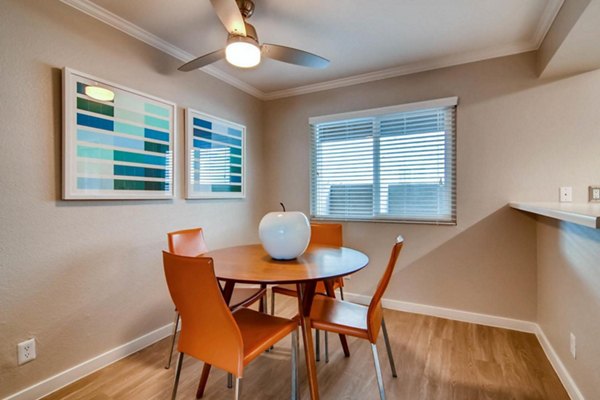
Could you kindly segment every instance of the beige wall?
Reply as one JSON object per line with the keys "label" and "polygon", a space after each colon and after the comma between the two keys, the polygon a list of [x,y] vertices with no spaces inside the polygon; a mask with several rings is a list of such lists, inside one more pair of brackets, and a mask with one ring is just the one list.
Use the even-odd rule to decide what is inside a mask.
{"label": "beige wall", "polygon": [[[597,399],[600,392],[600,263],[600,230],[590,228],[541,217],[537,225],[538,239],[538,322],[560,358],[575,380],[586,399]],[[572,358],[569,348],[569,336],[571,332],[576,336],[577,348],[576,360]]]}
{"label": "beige wall", "polygon": [[[561,230],[550,222],[537,224],[532,216],[506,208],[508,200],[555,200],[559,186],[574,186],[574,201],[586,201],[586,185],[598,182],[600,135],[600,71],[555,81],[536,79],[534,53],[508,57],[263,103],[201,72],[186,74],[174,72],[179,62],[56,1],[0,0],[0,48],[1,128],[0,267],[0,397],[19,390],[171,322],[172,309],[163,280],[159,250],[165,246],[165,231],[199,225],[206,227],[210,247],[257,241],[256,226],[263,213],[284,201],[288,208],[309,212],[309,139],[307,119],[314,116],[458,95],[458,225],[454,227],[401,224],[350,223],[344,225],[345,243],[369,253],[372,265],[349,281],[348,291],[371,295],[395,236],[403,233],[407,242],[386,298],[539,322],[584,392],[589,396],[598,392],[598,324],[598,238],[595,231]],[[65,65],[178,103],[181,123],[183,106],[189,106],[248,125],[248,197],[243,201],[183,201],[183,159],[177,159],[177,197],[170,201],[60,202],[61,90],[60,69]],[[17,368],[15,344],[32,336],[38,338],[38,360]],[[580,352],[578,360],[568,361],[567,328],[577,335]],[[178,154],[182,154],[184,140],[178,140]],[[571,259],[583,247],[583,255]],[[181,124],[178,139],[184,137]]]}
{"label": "beige wall", "polygon": [[457,227],[400,224],[345,223],[345,244],[366,251],[371,259],[371,266],[351,279],[347,291],[370,295],[388,256],[393,239],[398,234],[405,235],[406,245],[386,298],[532,321],[536,319],[536,232],[533,218],[505,207],[510,200],[555,200],[560,185],[573,185],[575,201],[585,201],[586,186],[596,180],[600,162],[597,151],[600,146],[600,115],[597,111],[600,100],[600,72],[595,72],[559,81],[540,81],[535,76],[535,53],[528,53],[322,92],[267,102],[265,125],[269,188],[268,203],[273,209],[280,200],[290,208],[309,212],[309,117],[459,95],[458,118],[458,222]]}
{"label": "beige wall", "polygon": [[[180,62],[57,1],[0,0],[0,113],[1,129],[0,188],[0,398],[58,373],[171,322],[174,313],[164,282],[160,252],[166,245],[165,233],[170,230],[204,225],[208,244],[214,248],[230,244],[256,241],[258,221],[262,215],[262,195],[264,188],[262,154],[262,102],[201,72],[181,73],[175,71]],[[248,194],[245,200],[219,201],[183,201],[183,157],[177,157],[177,197],[168,201],[61,201],[61,70],[68,66],[178,103],[178,156],[183,154],[183,108],[188,106],[247,125],[247,162]],[[19,368],[16,364],[16,344],[32,336],[37,337],[38,359]]]}
{"label": "beige wall", "polygon": [[[536,79],[536,54],[528,53],[312,94],[268,102],[266,106],[265,141],[269,175],[268,205],[274,208],[281,199],[291,208],[309,212],[309,117],[458,95],[458,223],[456,227],[401,224],[344,223],[345,244],[367,252],[371,259],[370,267],[352,278],[346,291],[371,295],[397,233],[405,236],[406,245],[385,298],[533,321],[538,320],[577,384],[590,400],[600,391],[598,368],[600,361],[599,333],[600,273],[598,266],[600,248],[598,232],[570,225],[565,232],[548,223],[537,224],[533,216],[507,208],[508,201],[556,201],[559,186],[573,186],[575,202],[587,202],[587,186],[598,181],[600,138],[600,70],[556,81]],[[579,353],[577,362],[568,358],[568,329],[577,334]]]}

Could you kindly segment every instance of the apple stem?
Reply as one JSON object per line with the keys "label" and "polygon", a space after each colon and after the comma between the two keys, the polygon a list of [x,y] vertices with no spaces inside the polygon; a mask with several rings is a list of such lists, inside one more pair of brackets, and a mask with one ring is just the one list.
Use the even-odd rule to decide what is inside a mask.
{"label": "apple stem", "polygon": [[281,201],[280,204],[284,212],[286,212],[286,210],[285,206]]}

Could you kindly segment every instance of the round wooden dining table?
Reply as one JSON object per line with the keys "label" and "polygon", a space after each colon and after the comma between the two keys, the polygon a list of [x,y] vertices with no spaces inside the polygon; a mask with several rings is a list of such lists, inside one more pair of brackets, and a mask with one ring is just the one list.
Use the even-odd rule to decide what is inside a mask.
{"label": "round wooden dining table", "polygon": [[[251,283],[264,285],[277,284],[296,284],[298,296],[298,311],[303,339],[311,399],[319,399],[318,385],[316,375],[316,368],[311,329],[308,321],[317,282],[323,280],[327,289],[328,295],[334,296],[332,279],[353,274],[367,266],[369,259],[364,253],[350,248],[342,247],[328,247],[317,245],[312,245],[300,256],[292,260],[275,260],[268,255],[260,244],[224,248],[208,252],[201,256],[213,258],[215,274],[218,279],[225,282],[223,293],[226,302],[230,301],[233,290],[236,283]],[[341,336],[344,352],[349,355],[345,337]],[[208,378],[209,369],[203,372],[201,380]]]}

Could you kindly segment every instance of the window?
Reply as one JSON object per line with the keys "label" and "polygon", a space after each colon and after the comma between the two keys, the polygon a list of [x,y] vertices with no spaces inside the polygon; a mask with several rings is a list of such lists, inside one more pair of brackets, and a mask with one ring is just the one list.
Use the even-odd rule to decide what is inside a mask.
{"label": "window", "polygon": [[447,224],[456,224],[456,151],[455,128],[457,97],[349,113],[310,118],[311,134],[311,214],[312,218],[347,220],[412,222]]}

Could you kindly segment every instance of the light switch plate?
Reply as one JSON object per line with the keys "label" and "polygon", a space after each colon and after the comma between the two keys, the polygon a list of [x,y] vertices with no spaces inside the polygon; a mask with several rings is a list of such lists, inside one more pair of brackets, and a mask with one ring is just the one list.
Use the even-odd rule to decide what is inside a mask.
{"label": "light switch plate", "polygon": [[589,186],[589,201],[592,202],[600,202],[600,185],[598,186]]}

